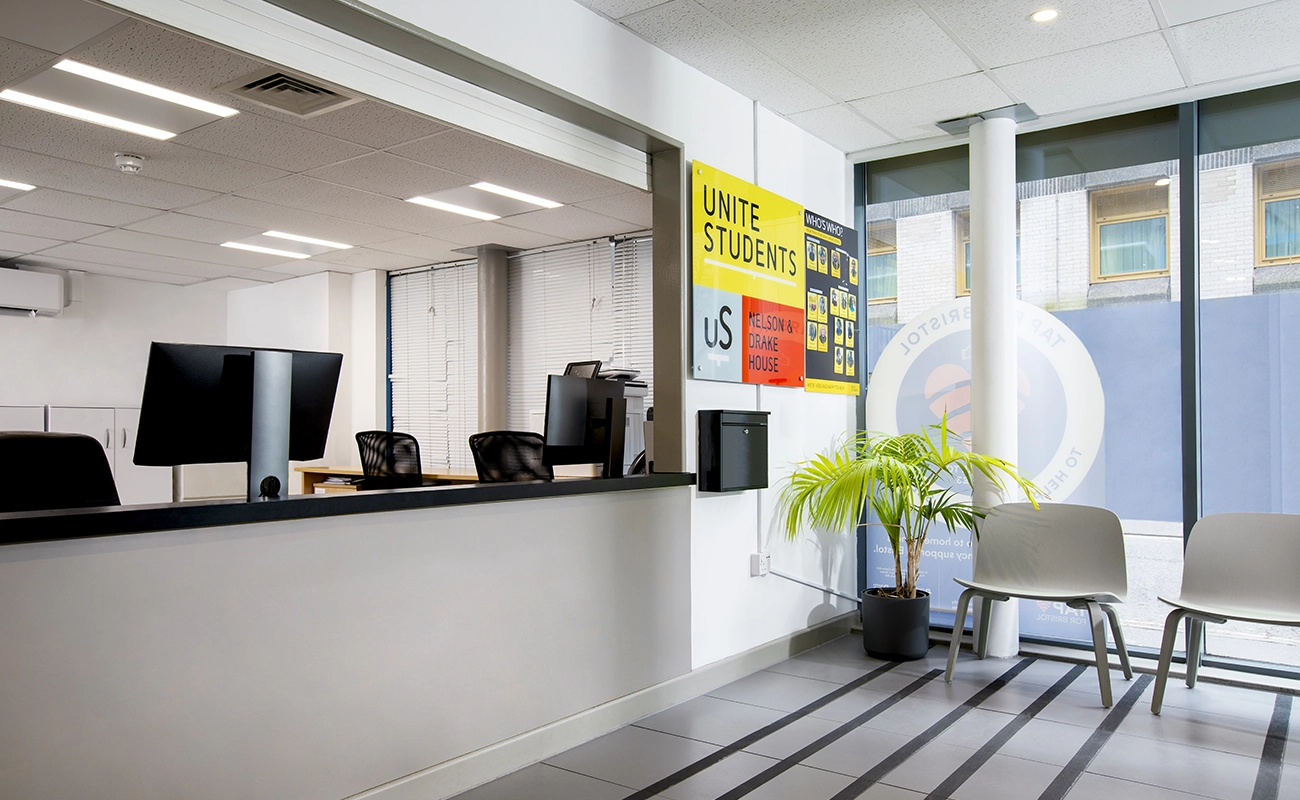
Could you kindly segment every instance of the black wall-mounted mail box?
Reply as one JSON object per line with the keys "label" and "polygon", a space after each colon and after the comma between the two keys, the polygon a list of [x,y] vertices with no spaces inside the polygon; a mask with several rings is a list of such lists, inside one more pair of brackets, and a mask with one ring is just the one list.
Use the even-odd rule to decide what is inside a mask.
{"label": "black wall-mounted mail box", "polygon": [[699,491],[724,492],[768,487],[768,420],[770,411],[700,410],[698,414],[699,440],[697,470]]}

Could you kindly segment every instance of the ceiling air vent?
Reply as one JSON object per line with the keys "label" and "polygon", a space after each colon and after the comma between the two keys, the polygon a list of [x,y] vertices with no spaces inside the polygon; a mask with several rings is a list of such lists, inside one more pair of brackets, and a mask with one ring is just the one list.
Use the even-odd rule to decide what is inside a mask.
{"label": "ceiling air vent", "polygon": [[313,117],[358,102],[362,99],[350,97],[336,90],[275,69],[256,72],[222,87],[218,91],[270,108],[302,118]]}

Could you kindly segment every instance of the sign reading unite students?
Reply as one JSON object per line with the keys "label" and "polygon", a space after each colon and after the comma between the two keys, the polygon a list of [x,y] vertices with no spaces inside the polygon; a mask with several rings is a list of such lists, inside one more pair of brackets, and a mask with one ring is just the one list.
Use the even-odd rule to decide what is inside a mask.
{"label": "sign reading unite students", "polygon": [[692,304],[693,378],[797,387],[804,386],[804,219],[801,205],[696,161],[692,166]]}

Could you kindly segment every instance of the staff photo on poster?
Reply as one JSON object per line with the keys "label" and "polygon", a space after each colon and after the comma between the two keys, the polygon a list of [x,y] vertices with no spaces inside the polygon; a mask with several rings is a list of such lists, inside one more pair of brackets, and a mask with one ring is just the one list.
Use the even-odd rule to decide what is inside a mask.
{"label": "staff photo on poster", "polygon": [[857,232],[820,215],[804,210],[804,228],[806,265],[805,278],[808,299],[808,321],[813,321],[813,295],[817,296],[817,333],[815,341],[809,325],[805,357],[805,390],[814,392],[856,395],[861,393],[860,379],[857,375],[854,327],[857,319],[857,297],[859,285]]}

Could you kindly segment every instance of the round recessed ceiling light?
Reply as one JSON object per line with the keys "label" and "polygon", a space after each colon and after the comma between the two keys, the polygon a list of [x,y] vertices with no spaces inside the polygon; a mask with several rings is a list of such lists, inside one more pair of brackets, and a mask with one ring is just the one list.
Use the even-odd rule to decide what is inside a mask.
{"label": "round recessed ceiling light", "polygon": [[1030,15],[1030,19],[1035,22],[1044,23],[1054,20],[1059,16],[1059,11],[1051,8],[1045,8],[1035,12]]}
{"label": "round recessed ceiling light", "polygon": [[1155,185],[1161,187],[1170,185],[1171,179],[1167,177],[1155,180]]}

